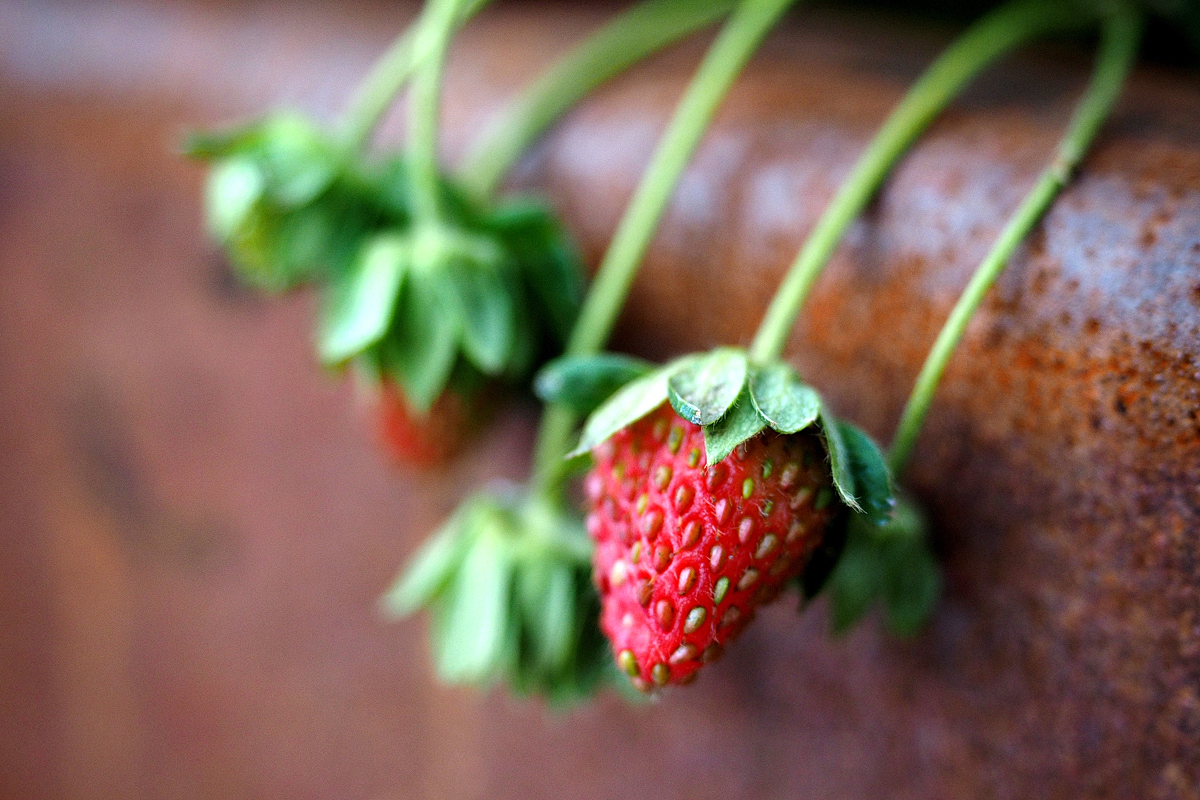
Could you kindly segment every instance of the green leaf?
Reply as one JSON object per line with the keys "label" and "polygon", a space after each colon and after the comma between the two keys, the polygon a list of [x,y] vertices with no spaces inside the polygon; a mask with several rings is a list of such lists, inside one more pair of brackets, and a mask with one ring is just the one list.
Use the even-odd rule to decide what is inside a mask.
{"label": "green leaf", "polygon": [[582,414],[590,413],[621,387],[653,370],[655,365],[645,360],[621,354],[605,352],[583,356],[564,356],[547,363],[537,374],[534,381],[534,391],[543,402],[563,404]]}
{"label": "green leaf", "polygon": [[529,286],[551,330],[561,343],[567,340],[582,303],[584,286],[582,260],[569,235],[546,204],[538,199],[520,198],[498,208],[485,220],[485,224],[501,236]]}
{"label": "green leaf", "polygon": [[791,368],[783,364],[773,364],[757,370],[750,380],[750,393],[754,404],[762,417],[771,428],[785,434],[795,433],[811,425],[819,416],[821,405],[820,397],[815,390],[804,384]]}
{"label": "green leaf", "polygon": [[874,524],[866,514],[851,514],[848,521],[845,551],[829,579],[828,586],[833,627],[840,632],[861,619],[875,599],[881,600],[884,608],[884,620],[890,630],[899,635],[913,635],[925,623],[935,607],[941,584],[940,573],[935,559],[929,548],[923,520],[913,503],[902,500],[897,504],[894,515],[883,525]]}
{"label": "green leaf", "polygon": [[718,421],[739,397],[747,378],[748,362],[744,352],[733,348],[719,348],[698,358],[689,365],[678,370],[669,378],[668,385],[669,399],[676,412],[684,419],[701,426],[708,426]]}
{"label": "green leaf", "polygon": [[453,577],[474,534],[473,523],[477,512],[471,503],[462,507],[432,536],[419,548],[381,600],[381,610],[387,615],[394,618],[404,617],[425,606],[440,595]]}
{"label": "green leaf", "polygon": [[834,485],[843,502],[855,511],[862,511],[855,496],[856,488],[849,455],[836,419],[822,407],[820,421],[830,459],[831,474]]}
{"label": "green leaf", "polygon": [[327,363],[340,363],[370,347],[384,336],[395,312],[404,276],[410,263],[411,248],[407,238],[394,234],[376,236],[366,247],[352,270],[333,286],[324,310],[319,338],[320,358]]}
{"label": "green leaf", "polygon": [[262,139],[262,122],[257,120],[253,122],[211,131],[191,131],[186,134],[181,145],[181,149],[184,155],[195,159],[208,160],[243,154],[260,146]]}
{"label": "green leaf", "polygon": [[567,457],[572,457],[585,454],[620,430],[646,415],[667,401],[667,384],[672,373],[687,362],[677,361],[649,373],[625,385],[600,406],[586,421],[579,444]]}
{"label": "green leaf", "polygon": [[404,388],[406,397],[414,410],[421,414],[426,413],[444,389],[456,359],[461,324],[457,311],[457,303],[443,277],[437,273],[409,268],[400,293],[400,303],[391,328],[381,344],[381,359],[384,372],[395,376]]}
{"label": "green leaf", "polygon": [[526,295],[509,275],[508,278],[510,296],[514,303],[513,323],[512,330],[513,338],[503,376],[512,383],[525,383],[536,361],[541,343],[541,332],[529,322],[531,313]]}
{"label": "green leaf", "polygon": [[940,571],[932,553],[920,541],[907,543],[903,548],[890,548],[885,563],[884,591],[885,621],[892,632],[901,636],[914,636],[929,619],[940,595],[941,583]]}
{"label": "green leaf", "polygon": [[930,549],[925,521],[914,502],[901,498],[896,504],[894,516],[884,525],[873,529],[874,536],[880,547],[884,571],[882,592],[885,609],[885,621],[894,634],[905,636],[913,635],[923,626],[935,607],[941,588],[940,570]]}
{"label": "green leaf", "polygon": [[228,255],[240,278],[255,287],[268,292],[278,292],[291,287],[284,271],[279,268],[276,252],[278,248],[280,222],[279,215],[260,208],[248,215],[234,232],[226,245]]}
{"label": "green leaf", "polygon": [[865,432],[850,423],[838,420],[837,425],[847,452],[853,474],[856,499],[871,522],[878,525],[886,523],[891,517],[895,502],[892,479],[881,451]]}
{"label": "green leaf", "polygon": [[845,548],[837,565],[829,578],[827,590],[829,597],[832,626],[835,632],[844,632],[863,617],[880,591],[882,571],[878,549],[873,546],[870,534],[854,523],[853,518],[848,528]]}
{"label": "green leaf", "polygon": [[263,194],[265,183],[264,176],[252,160],[247,158],[230,158],[214,164],[208,176],[206,188],[206,214],[209,230],[216,239],[223,242],[230,240],[252,213]]}
{"label": "green leaf", "polygon": [[510,588],[513,570],[513,555],[497,523],[492,523],[480,531],[464,560],[454,582],[452,591],[439,615],[438,671],[442,679],[448,682],[474,682],[486,680],[503,658],[508,630]]}
{"label": "green leaf", "polygon": [[727,457],[738,445],[762,431],[766,425],[751,400],[749,391],[743,387],[742,392],[728,412],[716,423],[703,427],[707,464],[715,464]]}
{"label": "green leaf", "polygon": [[279,114],[264,121],[261,134],[261,144],[257,151],[260,162],[268,177],[267,190],[272,199],[283,208],[296,208],[308,204],[329,187],[337,173],[337,152],[331,141],[306,118],[292,114]]}
{"label": "green leaf", "polygon": [[447,266],[447,273],[455,290],[462,320],[462,349],[467,358],[487,374],[495,374],[501,371],[507,363],[513,346],[514,304],[507,285],[498,273],[497,266],[455,258]]}
{"label": "green leaf", "polygon": [[529,631],[538,670],[544,673],[552,673],[563,669],[572,655],[575,590],[573,571],[568,564],[547,559],[523,568],[520,573],[522,608],[525,628]]}

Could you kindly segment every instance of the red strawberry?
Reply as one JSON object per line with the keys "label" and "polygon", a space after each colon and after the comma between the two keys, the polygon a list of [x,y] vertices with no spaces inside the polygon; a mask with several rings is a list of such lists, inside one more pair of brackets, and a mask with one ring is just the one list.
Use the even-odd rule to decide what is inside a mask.
{"label": "red strawberry", "polygon": [[397,462],[413,466],[428,467],[444,463],[458,451],[476,427],[477,407],[479,403],[452,390],[444,391],[426,415],[418,416],[412,409],[400,388],[390,381],[384,381],[379,392],[378,409],[381,441],[384,448]]}
{"label": "red strawberry", "polygon": [[785,436],[768,430],[742,444],[730,456],[708,468],[701,428],[680,418],[667,403],[622,430],[594,450],[595,465],[584,483],[589,502],[588,531],[597,543],[593,574],[602,599],[601,628],[611,641],[619,665],[641,690],[690,680],[700,666],[720,656],[726,643],[744,628],[760,604],[773,600],[788,579],[800,573],[841,506],[835,501],[824,445],[812,429]]}

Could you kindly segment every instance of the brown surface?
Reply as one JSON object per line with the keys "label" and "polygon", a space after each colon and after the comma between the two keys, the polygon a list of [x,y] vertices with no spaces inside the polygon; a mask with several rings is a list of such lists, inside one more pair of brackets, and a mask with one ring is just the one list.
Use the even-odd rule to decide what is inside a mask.
{"label": "brown surface", "polygon": [[[182,121],[201,122],[275,98],[317,97],[310,107],[327,112],[403,14],[378,8],[0,5],[0,207],[0,723],[0,792],[6,797],[683,797],[1197,797],[1200,784],[1200,421],[1200,86],[1195,77],[1141,72],[1084,171],[1003,277],[951,367],[916,455],[912,484],[935,519],[950,590],[929,633],[897,643],[870,623],[840,641],[825,636],[822,608],[797,618],[788,602],[774,606],[697,685],[644,708],[609,698],[564,717],[533,705],[437,687],[426,664],[422,621],[381,627],[371,605],[398,563],[462,493],[492,474],[520,475],[533,417],[522,409],[505,416],[471,455],[434,477],[388,470],[346,386],[321,376],[308,352],[308,298],[266,303],[238,292],[199,232],[200,171],[165,152]],[[739,87],[685,182],[625,315],[619,341],[651,356],[748,337],[775,281],[861,144],[944,35],[823,16],[776,36]],[[1043,162],[1087,67],[1079,55],[1041,52],[991,73],[908,157],[822,281],[791,348],[797,363],[845,414],[886,439],[924,351],[970,271]],[[520,179],[549,189],[593,257],[602,247],[697,52],[693,47],[660,59],[574,115],[539,151]],[[520,7],[490,15],[454,62],[453,149],[513,84],[581,28],[583,17]]]}

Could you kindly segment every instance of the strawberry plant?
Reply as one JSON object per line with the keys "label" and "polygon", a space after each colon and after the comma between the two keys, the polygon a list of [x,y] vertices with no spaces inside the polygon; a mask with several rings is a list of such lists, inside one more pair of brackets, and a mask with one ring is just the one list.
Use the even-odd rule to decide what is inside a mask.
{"label": "strawberry plant", "polygon": [[[679,359],[627,383],[589,417],[576,453],[592,451],[596,464],[585,482],[591,510],[587,522],[596,544],[596,580],[602,599],[602,625],[621,667],[642,690],[690,680],[791,577],[809,599],[828,583],[834,627],[839,630],[858,620],[876,598],[883,600],[888,624],[899,633],[914,632],[926,618],[937,595],[938,576],[919,515],[911,503],[894,499],[891,475],[901,473],[939,377],[973,310],[1014,249],[1064,184],[1116,98],[1133,59],[1139,32],[1138,16],[1122,6],[1107,14],[1096,72],[1052,163],[980,268],[931,353],[903,417],[887,461],[863,431],[831,416],[815,391],[778,359],[795,315],[843,233],[905,147],[962,83],[997,54],[1050,25],[1078,24],[1050,8],[1022,2],[1003,7],[971,29],[926,73],[889,119],[810,236],[770,308],[748,353],[729,347]],[[828,510],[835,498],[845,513]]]}
{"label": "strawberry plant", "polygon": [[[317,286],[324,299],[316,336],[320,361],[337,369],[353,363],[376,394],[388,448],[403,461],[428,464],[449,457],[498,394],[496,387],[521,383],[539,361],[559,350],[570,331],[582,294],[581,270],[572,244],[546,204],[526,198],[494,200],[501,179],[533,140],[586,93],[637,60],[726,12],[731,0],[650,0],[617,17],[574,51],[527,91],[503,125],[478,146],[461,178],[442,175],[437,150],[442,73],[451,34],[484,4],[478,0],[431,0],[414,26],[399,38],[364,85],[339,133],[328,133],[299,115],[277,114],[235,130],[193,136],[186,147],[193,156],[212,162],[207,195],[208,226],[243,279],[264,290],[277,292],[308,284]],[[376,159],[363,152],[372,130],[396,93],[412,80],[407,151]]]}
{"label": "strawberry plant", "polygon": [[[314,284],[323,296],[316,346],[324,364],[353,367],[378,389],[384,440],[401,461],[432,463],[448,458],[503,386],[521,383],[543,359],[564,351],[537,374],[534,389],[546,402],[528,483],[493,485],[472,495],[417,552],[381,602],[393,617],[431,610],[434,661],[445,681],[505,685],[558,701],[587,697],[610,678],[644,691],[689,682],[752,621],[758,608],[794,584],[806,602],[825,593],[834,630],[845,630],[878,603],[889,629],[904,635],[918,631],[936,603],[941,579],[916,502],[897,487],[941,376],[971,316],[1015,249],[1066,184],[1119,94],[1140,40],[1140,13],[1127,3],[1010,0],[976,22],[933,63],[888,117],[814,228],[785,276],[750,346],[687,354],[661,366],[602,350],[679,178],[733,81],[792,0],[647,0],[618,16],[532,85],[456,176],[444,174],[437,153],[442,71],[452,37],[485,0],[428,0],[417,24],[397,40],[363,88],[339,134],[328,134],[300,116],[275,115],[235,131],[194,137],[189,150],[213,163],[208,192],[209,226],[245,280],[270,292]],[[1096,70],[1053,159],[980,266],[929,354],[886,455],[859,427],[841,419],[782,357],[788,334],[811,289],[850,225],[923,130],[981,70],[1018,46],[1049,33],[1097,28],[1102,31]],[[537,136],[590,89],[672,40],[729,15],[689,84],[623,216],[585,298],[576,256],[561,226],[542,202],[495,198],[505,173]],[[374,159],[363,152],[380,115],[409,80],[412,84],[406,152]],[[585,515],[575,508],[569,484],[584,472]]]}
{"label": "strawberry plant", "polygon": [[[728,348],[687,356],[659,368],[611,355],[592,355],[602,346],[667,197],[707,118],[688,111],[706,106],[689,91],[618,228],[568,346],[568,356],[544,370],[537,383],[552,406],[543,425],[533,486],[553,486],[562,474],[551,466],[573,426],[573,414],[620,386],[588,419],[573,457],[594,457],[584,488],[590,507],[586,526],[594,541],[593,578],[601,599],[599,626],[611,643],[617,666],[642,691],[692,680],[788,581],[796,581],[807,599],[827,588],[835,629],[858,620],[876,598],[883,600],[888,624],[900,633],[916,631],[934,605],[940,580],[919,513],[908,499],[894,495],[892,472],[903,467],[903,451],[893,448],[889,464],[865,432],[832,416],[815,391],[779,359],[795,314],[844,232],[907,147],[971,77],[1005,51],[1048,31],[1093,23],[1072,7],[1018,1],[1002,7],[976,24],[929,69],[884,125],[805,244],[777,294],[749,351]],[[1136,16],[1121,7],[1104,17],[1105,39],[1096,76],[1052,172],[1059,177],[1051,189],[1036,188],[1037,212],[1020,212],[1012,230],[1028,231],[1080,155],[1117,95],[1137,40]],[[760,24],[783,8],[746,2],[731,19],[722,37],[756,15]],[[704,86],[726,39],[718,39],[690,89]],[[1012,249],[1011,233],[988,263],[991,275]],[[919,425],[919,420],[899,432],[898,448]],[[930,384],[919,383],[913,398],[927,396]],[[395,589],[402,596],[413,572]],[[964,323],[957,314],[947,329]],[[513,530],[517,542],[530,533]]]}
{"label": "strawberry plant", "polygon": [[[593,549],[581,518],[567,498],[564,488],[579,462],[564,459],[579,414],[563,402],[549,407],[544,415],[534,457],[533,473],[525,488],[488,489],[468,499],[443,530],[418,552],[383,600],[385,609],[400,616],[427,607],[434,613],[433,648],[442,678],[449,681],[488,684],[502,679],[513,691],[535,691],[554,700],[588,695],[599,680],[617,675],[598,625],[599,601],[590,579]],[[569,354],[595,353],[605,341],[638,265],[678,179],[726,91],[759,42],[787,7],[789,0],[749,0],[738,5],[709,50],[680,103],[621,222],[586,298],[566,348]],[[575,654],[566,671],[546,670],[542,662],[512,656],[526,651],[527,630],[555,628],[555,619],[565,619],[548,583],[528,577],[546,573],[573,577],[572,590],[561,589],[561,597],[575,597],[573,608],[592,609],[568,629],[567,648]],[[636,360],[615,356],[598,356],[604,373],[598,380],[561,371],[542,379],[575,394],[606,395],[614,378],[635,374],[642,368]],[[442,653],[472,653],[469,669],[442,658]],[[462,626],[439,622],[477,615],[482,607],[493,611]],[[474,515],[472,508],[505,509],[503,514]]]}

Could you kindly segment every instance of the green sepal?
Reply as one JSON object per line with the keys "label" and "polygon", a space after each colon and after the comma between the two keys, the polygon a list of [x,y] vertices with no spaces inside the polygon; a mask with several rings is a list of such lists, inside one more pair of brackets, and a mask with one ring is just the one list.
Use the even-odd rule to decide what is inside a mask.
{"label": "green sepal", "polygon": [[726,414],[715,423],[703,427],[707,464],[716,464],[725,458],[741,443],[759,434],[766,425],[752,401],[748,389],[743,387],[741,393]]}
{"label": "green sepal", "polygon": [[509,611],[509,599],[514,563],[512,550],[495,521],[488,520],[476,536],[438,610],[437,617],[438,640],[436,653],[439,676],[448,683],[485,681],[491,677],[504,655]]}
{"label": "green sepal", "polygon": [[829,602],[831,628],[836,633],[844,633],[866,614],[882,587],[882,566],[879,552],[869,532],[863,530],[863,521],[855,515],[847,522],[845,546],[837,565],[830,576],[827,587]]}
{"label": "green sepal", "polygon": [[571,565],[558,561],[542,560],[523,566],[519,573],[518,586],[523,627],[528,637],[528,646],[534,667],[546,675],[562,669],[570,657],[574,627],[575,584]]}
{"label": "green sepal", "polygon": [[885,524],[891,517],[895,504],[893,480],[882,453],[872,439],[862,429],[842,420],[837,420],[837,425],[846,450],[854,480],[855,497],[868,520],[877,525]]}
{"label": "green sepal", "polygon": [[292,114],[279,114],[264,120],[260,132],[260,139],[252,151],[267,175],[267,194],[282,208],[295,208],[309,203],[329,187],[337,174],[338,152],[331,139],[303,116]]}
{"label": "green sepal", "polygon": [[749,366],[745,352],[734,348],[719,348],[698,356],[687,365],[675,370],[668,380],[668,398],[679,416],[695,425],[706,426],[711,425],[721,419],[739,397],[746,382]]}
{"label": "green sepal", "polygon": [[856,489],[850,456],[843,438],[838,422],[826,409],[822,408],[819,418],[821,427],[830,461],[831,477],[838,495],[847,506],[856,511],[862,510],[856,498]]}
{"label": "green sepal", "polygon": [[375,237],[367,244],[350,271],[331,286],[323,311],[318,342],[320,358],[327,363],[340,363],[360,353],[380,340],[385,334],[392,320],[405,275],[411,262],[412,248],[406,237],[396,234],[384,234]]}
{"label": "green sepal", "polygon": [[844,631],[859,620],[876,601],[882,603],[885,623],[894,634],[905,636],[916,634],[931,614],[940,593],[941,581],[939,568],[930,549],[923,520],[913,503],[900,499],[890,519],[883,525],[876,524],[865,514],[851,514],[847,522],[845,550],[829,578],[827,588],[830,600],[831,625],[835,632]]}
{"label": "green sepal", "polygon": [[931,615],[941,592],[941,572],[930,546],[927,523],[915,503],[901,498],[897,503],[891,521],[875,530],[883,555],[883,578],[882,597],[887,627],[896,635],[909,636],[916,634]]}
{"label": "green sepal", "polygon": [[655,365],[645,360],[617,353],[604,352],[585,356],[562,356],[545,364],[535,377],[533,385],[535,394],[545,403],[563,404],[582,414],[589,414],[621,387],[645,375],[654,369]]}
{"label": "green sepal", "polygon": [[346,272],[353,262],[359,237],[353,225],[334,209],[323,203],[314,203],[279,215],[272,258],[278,279],[286,288],[320,277]]}
{"label": "green sepal", "polygon": [[363,167],[361,178],[371,199],[381,215],[394,222],[396,227],[407,230],[411,225],[412,218],[411,195],[411,186],[408,176],[408,165],[406,156],[401,153]]}
{"label": "green sepal", "polygon": [[454,257],[444,268],[457,298],[462,322],[461,340],[463,355],[487,374],[495,374],[503,370],[512,354],[515,321],[514,303],[509,286],[501,275],[499,264]]}
{"label": "green sepal", "polygon": [[530,198],[518,198],[506,202],[492,211],[483,221],[484,226],[496,232],[517,264],[546,318],[551,331],[559,342],[566,342],[582,304],[584,286],[582,260],[574,243],[551,209],[542,201]]}
{"label": "green sepal", "polygon": [[292,287],[296,281],[288,269],[280,268],[277,256],[281,214],[257,207],[243,218],[224,243],[230,261],[243,281],[263,291],[277,293]]}
{"label": "green sepal", "polygon": [[790,367],[784,364],[774,363],[755,370],[749,382],[750,395],[754,405],[763,419],[772,429],[785,434],[795,433],[806,428],[817,420],[821,409],[821,399],[817,392],[802,381]]}
{"label": "green sepal", "polygon": [[383,372],[396,378],[403,387],[407,400],[417,413],[426,414],[446,386],[457,356],[461,324],[456,301],[444,275],[437,271],[417,269],[415,264],[409,270],[400,294],[399,304],[392,326],[380,344],[380,364]]}
{"label": "green sepal", "polygon": [[461,564],[465,552],[474,534],[474,524],[479,509],[473,504],[464,504],[443,526],[420,547],[380,600],[380,610],[391,618],[402,618],[428,605],[440,596]]}
{"label": "green sepal", "polygon": [[260,145],[262,138],[263,120],[256,120],[251,122],[226,127],[221,129],[204,131],[190,131],[185,134],[180,148],[182,153],[187,157],[199,160],[213,160],[242,154]]}
{"label": "green sepal", "polygon": [[609,438],[615,433],[642,418],[668,400],[668,381],[674,372],[689,365],[696,356],[686,356],[644,375],[621,388],[591,414],[585,423],[578,445],[568,454],[568,458],[584,454]]}
{"label": "green sepal", "polygon": [[541,353],[544,338],[539,327],[528,323],[532,313],[528,293],[521,285],[513,270],[509,269],[504,271],[501,277],[505,280],[513,306],[512,340],[502,374],[505,379],[514,384],[526,382]]}
{"label": "green sepal", "polygon": [[183,147],[185,153],[191,157],[207,160],[243,158],[252,160],[263,173],[266,184],[266,194],[282,207],[297,207],[308,203],[327,188],[338,172],[338,150],[332,139],[304,116],[293,113],[278,113],[249,124],[222,131],[193,133],[186,137]]}
{"label": "green sepal", "polygon": [[[516,694],[536,693],[557,704],[589,696],[600,683],[615,675],[609,646],[598,629],[599,599],[590,578],[592,546],[579,515],[544,498],[509,486],[496,486],[465,501],[435,541],[424,546],[406,575],[408,598],[395,588],[382,602],[387,609],[399,603],[404,612],[425,604],[434,610],[433,649],[440,677],[448,682],[503,683]],[[446,530],[457,536],[457,547],[451,547]],[[459,554],[451,560],[443,555],[453,548]]]}
{"label": "green sepal", "polygon": [[251,158],[236,157],[217,162],[210,170],[206,181],[205,194],[205,209],[207,224],[210,232],[217,241],[225,243],[232,239],[247,221],[261,199],[265,190],[266,182],[265,176]]}

